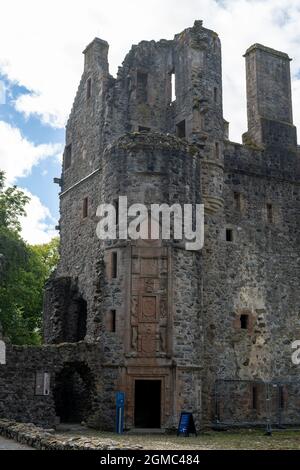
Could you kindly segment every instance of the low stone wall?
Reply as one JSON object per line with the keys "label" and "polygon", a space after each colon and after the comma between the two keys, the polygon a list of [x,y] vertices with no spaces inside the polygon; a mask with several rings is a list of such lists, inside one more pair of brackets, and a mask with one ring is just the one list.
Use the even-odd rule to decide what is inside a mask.
{"label": "low stone wall", "polygon": [[4,420],[0,420],[0,435],[18,442],[32,447],[38,450],[110,450],[119,449],[122,445],[122,450],[138,450],[142,449],[142,446],[124,445],[123,442],[121,446],[118,442],[104,437],[103,439],[94,437],[68,437],[56,434],[53,429],[46,430],[32,424],[19,423],[15,421]]}

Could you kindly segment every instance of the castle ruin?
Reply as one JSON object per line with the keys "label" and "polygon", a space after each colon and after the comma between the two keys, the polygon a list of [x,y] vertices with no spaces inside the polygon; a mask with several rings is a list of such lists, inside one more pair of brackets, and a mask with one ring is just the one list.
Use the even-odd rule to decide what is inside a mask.
{"label": "castle ruin", "polygon": [[[299,368],[291,362],[292,342],[300,338],[300,292],[299,288],[300,238],[300,152],[292,116],[290,58],[286,54],[255,43],[246,52],[248,130],[243,136],[243,144],[230,142],[222,108],[221,44],[217,34],[196,21],[194,26],[175,36],[174,40],[144,41],[131,47],[115,79],[109,74],[107,41],[96,38],[85,48],[83,73],[67,125],[62,175],[56,182],[60,184],[60,216],[61,258],[57,270],[46,286],[44,313],[44,347],[18,347],[7,344],[7,364],[0,366],[0,415],[19,420],[51,424],[61,421],[83,421],[103,429],[115,429],[115,391],[125,391],[125,427],[176,429],[181,410],[193,412],[197,427],[210,426],[228,405],[220,399],[216,410],[215,381],[238,383],[240,394],[228,412],[242,421],[261,422],[264,396],[259,383],[276,381],[285,384],[297,380]],[[119,196],[127,196],[129,204],[205,204],[205,242],[202,251],[189,251],[177,240],[99,240],[96,235],[97,209],[100,203],[117,203]],[[289,393],[287,385],[281,385],[282,405],[290,410],[284,419],[288,424],[300,423],[300,391]],[[172,94],[172,82],[175,86],[176,100]]]}

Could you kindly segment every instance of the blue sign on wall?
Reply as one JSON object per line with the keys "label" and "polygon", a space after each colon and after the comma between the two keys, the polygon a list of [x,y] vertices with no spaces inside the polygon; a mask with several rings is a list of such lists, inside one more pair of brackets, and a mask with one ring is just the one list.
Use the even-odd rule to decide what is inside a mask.
{"label": "blue sign on wall", "polygon": [[123,433],[124,429],[124,417],[125,397],[125,393],[120,391],[116,393],[116,433],[121,434]]}
{"label": "blue sign on wall", "polygon": [[189,434],[193,434],[197,435],[193,417],[193,414],[189,412],[182,412],[181,414],[179,423],[177,431],[177,435],[189,436]]}

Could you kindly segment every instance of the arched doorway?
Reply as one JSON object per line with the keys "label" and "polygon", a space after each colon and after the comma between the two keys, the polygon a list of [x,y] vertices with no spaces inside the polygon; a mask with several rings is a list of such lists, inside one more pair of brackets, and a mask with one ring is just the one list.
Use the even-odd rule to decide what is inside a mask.
{"label": "arched doorway", "polygon": [[72,363],[66,363],[61,371],[56,375],[55,380],[54,396],[56,416],[59,417],[61,423],[80,423],[86,420],[91,412],[94,393],[94,382],[92,374],[89,368],[85,363],[79,362]]}

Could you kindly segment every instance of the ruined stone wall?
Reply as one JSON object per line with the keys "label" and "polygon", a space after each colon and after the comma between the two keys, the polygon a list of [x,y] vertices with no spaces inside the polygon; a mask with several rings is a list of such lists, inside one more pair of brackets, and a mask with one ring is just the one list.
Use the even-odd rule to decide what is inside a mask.
{"label": "ruined stone wall", "polygon": [[[261,151],[229,143],[225,147],[225,174],[224,201],[225,225],[220,227],[216,238],[207,255],[214,258],[214,271],[207,272],[204,267],[204,310],[206,317],[206,353],[205,360],[212,377],[217,378],[276,380],[296,379],[298,372],[297,366],[293,365],[291,359],[291,344],[297,338],[300,297],[298,288],[299,282],[299,205],[300,198],[299,171],[299,158],[295,153],[277,148],[277,154],[273,149]],[[248,315],[248,325],[246,329],[241,328],[240,315]],[[226,241],[226,229],[232,230],[233,241]],[[246,416],[248,405],[244,402],[245,408],[238,411]],[[271,205],[271,215],[267,212]],[[213,396],[212,388],[208,395]]]}
{"label": "ruined stone wall", "polygon": [[[84,364],[90,372],[93,379],[93,388],[90,403],[90,411],[84,418],[90,425],[99,426],[101,418],[100,414],[102,399],[101,364],[101,352],[98,345],[89,345],[83,342],[75,344],[63,344],[56,346],[35,347],[31,346],[14,346],[7,343],[6,365],[0,365],[0,414],[2,418],[12,419],[22,422],[30,422],[51,427],[59,423],[59,418],[56,413],[55,407],[54,392],[58,375],[66,365]],[[37,388],[37,374],[49,373],[49,393],[45,395],[42,390]]]}

